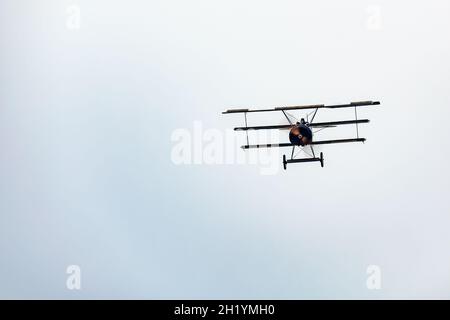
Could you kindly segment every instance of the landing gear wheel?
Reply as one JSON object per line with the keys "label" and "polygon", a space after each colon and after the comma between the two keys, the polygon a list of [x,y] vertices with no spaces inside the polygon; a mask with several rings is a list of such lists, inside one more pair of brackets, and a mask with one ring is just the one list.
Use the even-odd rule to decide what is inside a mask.
{"label": "landing gear wheel", "polygon": [[323,168],[324,167],[324,163],[323,154],[324,153],[320,152],[320,159],[321,167]]}
{"label": "landing gear wheel", "polygon": [[287,166],[286,155],[283,155],[283,165],[285,171],[287,168]]}

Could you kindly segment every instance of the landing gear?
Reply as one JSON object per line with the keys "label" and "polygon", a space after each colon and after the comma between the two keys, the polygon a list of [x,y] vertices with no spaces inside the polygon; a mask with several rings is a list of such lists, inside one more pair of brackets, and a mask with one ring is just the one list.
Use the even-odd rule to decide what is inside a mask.
{"label": "landing gear", "polygon": [[320,157],[303,158],[295,159],[291,159],[287,160],[286,155],[283,155],[283,167],[285,171],[287,168],[287,164],[291,163],[310,162],[320,162],[322,169],[324,166],[324,161],[323,154],[321,151],[320,156]]}

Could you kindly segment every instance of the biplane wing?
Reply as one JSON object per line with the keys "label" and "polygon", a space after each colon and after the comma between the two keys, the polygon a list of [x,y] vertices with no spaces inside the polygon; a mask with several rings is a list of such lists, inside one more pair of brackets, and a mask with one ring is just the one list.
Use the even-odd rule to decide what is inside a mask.
{"label": "biplane wing", "polygon": [[[289,106],[283,107],[278,107],[262,109],[232,109],[222,112],[224,114],[234,114],[243,113],[245,120],[245,127],[235,127],[234,131],[245,131],[247,136],[247,144],[240,147],[244,149],[276,148],[291,147],[292,149],[291,159],[286,159],[285,154],[283,157],[283,165],[285,170],[288,163],[313,162],[318,161],[323,168],[324,161],[322,151],[319,157],[315,155],[313,146],[317,145],[334,144],[360,142],[365,142],[366,138],[360,138],[359,135],[358,125],[364,123],[369,123],[369,119],[358,119],[357,112],[357,108],[364,106],[380,105],[380,101],[362,101],[358,102],[352,102],[348,104],[324,105],[325,104],[315,105]],[[311,149],[312,155],[308,158],[294,158],[294,151],[296,147],[300,147],[305,151],[303,146],[297,145],[292,143],[250,144],[248,132],[251,130],[292,130],[301,125],[305,128],[321,128],[315,132],[328,128],[344,125],[355,125],[356,129],[356,138],[328,140],[313,140],[307,144]],[[247,113],[260,112],[273,112],[278,111],[283,113],[289,124],[278,125],[248,126],[247,119]],[[355,108],[355,119],[351,120],[320,122],[314,122],[318,109],[338,109],[340,108]],[[287,112],[294,110],[306,110],[314,109],[312,117],[308,122],[308,115],[306,122],[302,117],[301,122],[294,123],[290,117],[294,117]]]}
{"label": "biplane wing", "polygon": [[230,109],[223,112],[221,114],[242,113],[265,112],[283,111],[296,110],[319,109],[334,109],[341,108],[358,107],[365,106],[378,105],[381,103],[378,101],[361,101],[359,102],[352,102],[348,104],[326,105],[322,104],[318,105],[312,105],[292,106],[278,107],[262,109]]}
{"label": "biplane wing", "polygon": [[[333,127],[341,125],[358,124],[364,123],[368,123],[371,121],[368,119],[360,119],[358,120],[349,120],[341,121],[321,122],[309,123],[309,127]],[[289,129],[293,126],[291,125],[269,125],[265,126],[255,126],[237,127],[233,129],[236,131],[259,130],[284,129]]]}
{"label": "biplane wing", "polygon": [[[364,142],[367,140],[364,138],[352,138],[348,139],[341,139],[331,140],[313,141],[308,145],[315,145],[334,144],[345,143],[360,142]],[[280,143],[266,144],[244,145],[240,148],[245,149],[249,149],[270,148],[293,147],[297,145],[295,145],[289,142],[290,143]]]}

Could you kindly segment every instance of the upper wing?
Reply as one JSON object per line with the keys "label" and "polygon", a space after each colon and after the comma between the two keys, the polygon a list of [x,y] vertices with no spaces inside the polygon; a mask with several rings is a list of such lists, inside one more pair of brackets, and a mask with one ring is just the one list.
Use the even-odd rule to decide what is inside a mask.
{"label": "upper wing", "polygon": [[378,101],[361,101],[359,102],[352,102],[348,104],[328,105],[324,105],[322,104],[318,105],[314,105],[292,106],[278,107],[263,109],[230,109],[226,111],[222,112],[223,114],[238,113],[263,112],[268,112],[288,110],[292,110],[315,109],[321,109],[326,108],[330,109],[343,108],[352,107],[367,106],[374,105],[378,105],[381,103]]}

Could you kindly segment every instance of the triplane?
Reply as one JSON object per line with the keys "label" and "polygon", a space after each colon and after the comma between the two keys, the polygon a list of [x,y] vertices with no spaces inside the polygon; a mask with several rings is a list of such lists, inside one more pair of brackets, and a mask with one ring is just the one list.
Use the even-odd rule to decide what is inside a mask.
{"label": "triplane", "polygon": [[[357,142],[365,142],[367,139],[359,137],[359,132],[358,125],[364,123],[368,123],[369,119],[358,119],[357,108],[364,106],[380,105],[380,101],[363,101],[359,102],[352,102],[348,104],[326,105],[315,105],[293,106],[279,107],[264,109],[231,109],[222,113],[226,114],[243,113],[245,120],[245,126],[233,128],[236,131],[246,131],[247,144],[241,147],[245,149],[283,147],[292,147],[291,155],[289,159],[283,154],[283,164],[285,171],[288,163],[320,162],[321,166],[324,167],[324,160],[322,151],[317,157],[316,155],[313,146],[318,145]],[[277,130],[289,130],[289,143],[260,144],[249,145],[248,130]],[[317,141],[313,139],[314,133],[313,129],[318,128],[316,132],[324,129],[344,125],[352,125],[354,124],[356,128],[356,138]],[[282,112],[287,120],[288,124],[278,125],[252,126],[247,126],[247,114],[256,112]],[[319,109],[339,109],[341,108],[354,108],[355,119],[351,120],[324,122],[314,122]],[[292,121],[296,118],[287,111],[298,110],[313,110],[307,115],[307,119],[302,118],[298,121]],[[296,147],[301,148],[310,157],[296,158],[294,154]],[[311,154],[307,153],[305,148],[309,146]]]}

